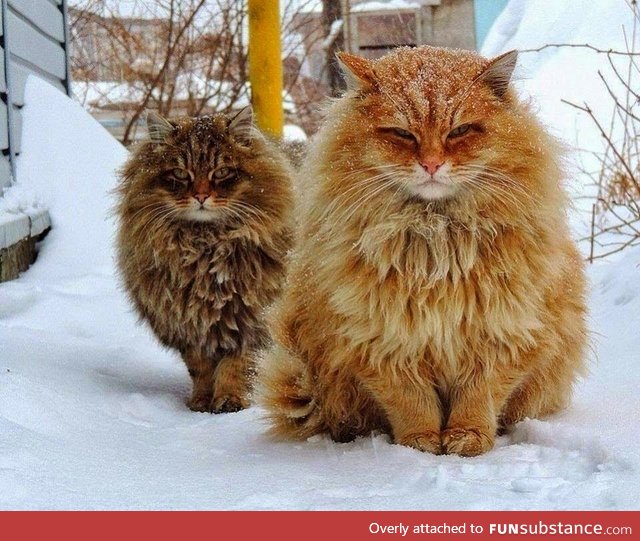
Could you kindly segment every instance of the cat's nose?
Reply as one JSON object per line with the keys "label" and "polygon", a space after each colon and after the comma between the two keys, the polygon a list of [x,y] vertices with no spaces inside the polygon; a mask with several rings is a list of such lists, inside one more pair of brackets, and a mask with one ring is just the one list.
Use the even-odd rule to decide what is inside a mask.
{"label": "cat's nose", "polygon": [[197,193],[192,196],[201,204],[203,204],[209,196],[211,194],[205,193]]}
{"label": "cat's nose", "polygon": [[434,175],[437,171],[444,163],[444,159],[437,157],[432,158],[426,158],[421,164],[422,166],[429,174]]}
{"label": "cat's nose", "polygon": [[435,175],[437,170],[441,167],[444,162],[444,159],[439,157],[430,157],[425,159],[421,164],[425,169],[430,175]]}

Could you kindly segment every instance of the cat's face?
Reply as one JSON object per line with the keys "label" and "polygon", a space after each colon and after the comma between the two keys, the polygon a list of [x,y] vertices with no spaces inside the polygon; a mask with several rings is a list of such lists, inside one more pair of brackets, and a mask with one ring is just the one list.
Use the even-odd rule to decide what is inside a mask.
{"label": "cat's face", "polygon": [[154,114],[149,114],[148,123],[150,138],[147,150],[153,170],[150,175],[143,177],[144,193],[165,210],[165,214],[186,221],[210,222],[234,216],[238,217],[247,212],[255,185],[253,175],[242,166],[250,154],[248,146],[251,127],[251,112],[249,107],[234,116],[217,115],[168,121]]}
{"label": "cat's face", "polygon": [[477,196],[501,189],[489,185],[508,182],[495,161],[509,139],[503,135],[508,128],[504,114],[509,108],[510,97],[507,88],[516,59],[516,53],[509,53],[492,61],[488,61],[471,52],[422,47],[413,49],[402,48],[376,61],[343,54],[341,59],[350,82],[350,92],[346,98],[352,100],[352,126],[346,129],[347,145],[359,145],[360,167],[372,171],[394,184],[401,185],[396,192],[426,200],[452,199],[473,190]]}

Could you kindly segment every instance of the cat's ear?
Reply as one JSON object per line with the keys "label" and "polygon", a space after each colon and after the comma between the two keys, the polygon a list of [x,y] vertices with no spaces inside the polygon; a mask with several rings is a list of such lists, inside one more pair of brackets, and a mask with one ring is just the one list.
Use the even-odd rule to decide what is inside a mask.
{"label": "cat's ear", "polygon": [[339,52],[337,56],[338,61],[342,69],[348,90],[356,90],[373,87],[375,83],[375,74],[371,60],[344,52]]}
{"label": "cat's ear", "polygon": [[146,118],[147,128],[151,141],[159,143],[164,141],[167,136],[175,129],[174,125],[160,115],[152,111],[147,111]]}
{"label": "cat's ear", "polygon": [[228,129],[229,133],[234,136],[235,139],[242,144],[247,144],[250,142],[253,130],[253,111],[251,105],[243,107],[243,108],[229,119]]}
{"label": "cat's ear", "polygon": [[517,50],[512,50],[491,60],[488,66],[480,77],[492,90],[498,98],[503,98],[506,93],[514,71],[517,62],[518,54]]}

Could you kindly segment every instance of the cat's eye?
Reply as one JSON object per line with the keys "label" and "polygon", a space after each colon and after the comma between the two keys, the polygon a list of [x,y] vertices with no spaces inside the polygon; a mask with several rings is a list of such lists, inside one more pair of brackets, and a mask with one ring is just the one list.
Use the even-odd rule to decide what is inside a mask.
{"label": "cat's eye", "polygon": [[217,179],[223,179],[229,176],[231,172],[231,169],[227,167],[223,167],[218,169],[213,173],[213,176]]}
{"label": "cat's eye", "polygon": [[175,168],[172,172],[173,177],[178,180],[183,181],[188,179],[189,177],[189,173],[185,169],[179,168]]}
{"label": "cat's eye", "polygon": [[409,131],[401,128],[393,128],[392,130],[394,134],[402,138],[409,140],[415,140],[415,136]]}
{"label": "cat's eye", "polygon": [[447,137],[450,138],[454,138],[459,137],[467,133],[471,127],[471,125],[469,124],[463,124],[459,126],[458,126],[449,132],[449,133]]}

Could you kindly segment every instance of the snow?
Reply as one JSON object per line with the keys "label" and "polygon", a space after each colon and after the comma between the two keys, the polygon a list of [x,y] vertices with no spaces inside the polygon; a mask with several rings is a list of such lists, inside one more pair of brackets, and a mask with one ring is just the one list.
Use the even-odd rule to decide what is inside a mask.
{"label": "snow", "polygon": [[21,185],[11,185],[4,190],[0,199],[0,214],[4,213],[13,214],[34,214],[48,210],[36,192]]}
{"label": "snow", "polygon": [[407,0],[386,0],[382,1],[370,1],[354,5],[351,10],[353,12],[360,12],[377,11],[392,10],[392,11],[405,9],[409,9],[413,10],[420,9],[420,4],[416,2]]}
{"label": "snow", "polygon": [[[235,89],[234,84],[229,82],[203,78],[196,73],[180,74],[175,82],[176,89],[172,97],[176,100],[188,100],[203,96],[209,96],[208,105],[222,110],[232,105],[237,108],[241,108],[249,104],[249,84],[244,84],[239,89]],[[147,90],[143,82],[132,84],[115,81],[73,81],[72,88],[74,95],[78,101],[92,110],[96,110],[114,105],[140,102],[145,98]],[[151,92],[154,99],[160,99],[161,95],[160,89],[156,88]],[[238,97],[232,104],[229,99],[237,93]],[[283,99],[291,101],[290,96],[286,92]]]}
{"label": "snow", "polygon": [[344,24],[344,19],[337,19],[332,22],[330,28],[329,32],[323,40],[321,44],[321,49],[325,50],[329,49],[333,44],[337,38],[340,32],[342,32]]}
{"label": "snow", "polygon": [[113,222],[108,218],[113,202],[107,192],[115,187],[114,171],[126,157],[125,149],[78,104],[61,96],[59,92],[35,78],[30,78],[26,90],[24,115],[22,152],[17,161],[17,175],[21,188],[38,194],[41,205],[49,209],[53,228],[39,255],[45,262],[50,254],[54,254],[50,265],[35,265],[30,274],[34,277],[52,278],[69,274],[75,276],[80,269],[112,268],[112,260],[109,242],[113,229]]}
{"label": "snow", "polygon": [[321,13],[323,8],[321,0],[280,0],[280,4],[281,12],[288,9],[293,12],[306,13]]}
{"label": "snow", "polygon": [[[69,5],[74,8],[81,9],[106,17],[115,17],[141,21],[155,21],[167,18],[172,5],[168,2],[160,2],[156,0],[104,0],[97,2],[90,0],[70,0]],[[195,17],[196,28],[203,29],[218,21],[217,17],[220,12],[220,3],[207,1],[198,11]],[[192,12],[195,2],[178,2],[173,6],[177,14],[181,17],[189,16]]]}
{"label": "snow", "polygon": [[[603,125],[609,127],[613,103],[598,75],[601,70],[615,91],[620,88],[606,56],[584,48],[565,47],[521,52],[516,73],[519,89],[526,96],[533,96],[539,109],[539,115],[557,136],[567,143],[570,148],[585,149],[583,153],[573,152],[569,165],[574,180],[568,187],[575,200],[576,212],[572,217],[572,224],[579,238],[587,232],[592,201],[578,196],[595,192],[587,185],[588,181],[578,170],[597,170],[597,163],[589,151],[602,151],[602,139],[587,116],[560,100],[565,100],[580,105],[589,104]],[[633,18],[627,2],[623,0],[575,0],[571,2],[549,2],[545,0],[511,0],[496,21],[481,51],[484,56],[491,57],[513,49],[524,50],[536,49],[547,44],[588,44],[601,49],[626,50],[625,36],[630,47],[632,42]],[[622,73],[626,73],[625,58],[617,56],[613,60]],[[640,33],[635,38],[636,50],[640,49]]]}
{"label": "snow", "polygon": [[[203,96],[210,96],[207,105],[217,110],[224,110],[230,107],[238,109],[249,105],[249,84],[244,84],[237,90],[231,82],[203,78],[194,73],[180,75],[176,82],[176,90],[173,95],[173,99],[186,101]],[[74,97],[89,110],[95,111],[112,106],[140,102],[145,98],[146,90],[143,84],[131,84],[114,81],[72,81],[72,88]],[[289,91],[283,90],[283,105],[285,112],[290,113],[296,113],[295,103]],[[151,94],[156,99],[160,98],[159,88]],[[231,102],[232,96],[236,100]]]}
{"label": "snow", "polygon": [[0,203],[0,250],[11,246],[29,236],[37,236],[51,225],[47,209],[35,192],[25,188],[21,185],[11,185],[1,192]]}
{"label": "snow", "polygon": [[[54,227],[41,246],[37,263],[17,280],[0,285],[0,505],[0,509],[638,509],[640,504],[639,395],[640,307],[640,249],[628,250],[615,260],[600,262],[589,267],[593,346],[590,375],[578,385],[574,401],[568,410],[549,419],[524,421],[510,434],[499,438],[495,449],[481,457],[433,456],[391,444],[387,436],[378,434],[341,445],[319,436],[303,443],[277,443],[265,437],[261,411],[257,408],[219,416],[189,412],[184,403],[189,391],[189,376],[175,353],[161,349],[148,329],[138,324],[115,278],[112,245],[114,226],[108,213],[113,204],[114,172],[126,158],[126,152],[80,107],[37,78],[29,78],[23,112],[23,151],[19,159],[16,199],[29,206],[32,194],[50,211]],[[594,33],[618,35],[616,14],[594,19],[600,7],[576,1],[576,11],[563,11],[568,30],[564,42],[593,19],[602,23]],[[563,61],[567,78],[575,75],[572,57],[559,50],[548,50],[528,67],[535,76],[556,73]],[[528,9],[511,28],[499,30],[506,40],[496,50],[510,46],[540,14]],[[525,82],[541,94],[541,112],[554,110],[551,94],[533,79]],[[550,120],[554,128],[569,136],[574,128],[563,115]],[[562,9],[545,1],[545,11]]]}
{"label": "snow", "polygon": [[[363,12],[395,10],[414,10],[422,8],[420,2],[416,0],[375,0],[367,1],[357,0],[351,2],[351,12]],[[318,13],[322,12],[322,3],[318,0],[281,0],[281,7],[295,8],[302,13]]]}
{"label": "snow", "polygon": [[294,142],[303,142],[307,141],[307,136],[302,128],[296,125],[290,124],[285,124],[283,131],[283,136],[285,141]]}

